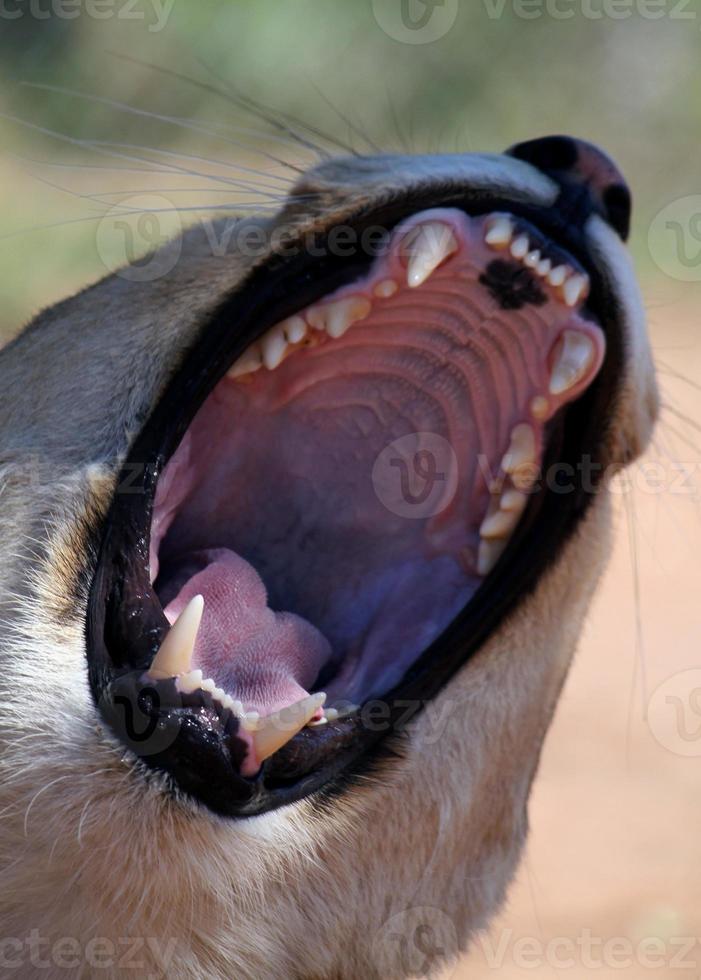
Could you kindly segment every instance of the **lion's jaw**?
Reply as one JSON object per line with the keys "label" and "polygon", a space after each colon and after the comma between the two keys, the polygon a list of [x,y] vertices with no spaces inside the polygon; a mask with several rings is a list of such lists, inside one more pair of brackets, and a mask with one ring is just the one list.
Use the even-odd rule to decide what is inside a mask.
{"label": "lion's jaw", "polygon": [[[409,725],[401,752],[330,800],[309,799],[244,821],[222,819],[187,801],[165,797],[161,778],[136,769],[98,719],[85,672],[86,585],[78,583],[79,601],[69,602],[94,527],[104,515],[127,444],[125,430],[144,414],[187,346],[203,312],[248,271],[242,256],[213,261],[196,232],[186,238],[187,286],[170,281],[152,288],[146,317],[143,299],[118,279],[107,280],[48,315],[4,353],[1,367],[10,428],[2,435],[5,484],[2,526],[4,630],[3,653],[2,935],[25,941],[33,929],[46,941],[39,955],[50,960],[60,937],[107,939],[128,977],[127,955],[170,977],[341,977],[410,975],[416,961],[403,959],[401,933],[417,921],[448,930],[447,953],[462,947],[499,907],[526,834],[526,800],[542,743],[608,548],[609,497],[601,491],[553,564],[477,653]],[[606,440],[607,462],[622,465],[644,448],[655,413],[655,394],[639,298],[624,250],[603,219],[591,215],[586,228],[591,249],[605,261],[620,302],[626,356]],[[524,163],[502,157],[397,161],[392,170],[393,191],[443,180],[480,181],[501,193],[540,203],[554,199],[554,183]],[[385,193],[386,160],[331,166],[310,178],[323,211],[337,209],[340,216]],[[93,370],[93,388],[83,395],[51,361],[70,349]],[[113,391],[145,359],[156,366],[140,392],[114,405]],[[52,976],[22,948],[23,976]],[[27,476],[27,448],[52,464]],[[32,411],[39,420],[23,440],[17,426]],[[41,404],[29,403],[45,362]],[[106,333],[117,348],[109,361],[103,357]]]}

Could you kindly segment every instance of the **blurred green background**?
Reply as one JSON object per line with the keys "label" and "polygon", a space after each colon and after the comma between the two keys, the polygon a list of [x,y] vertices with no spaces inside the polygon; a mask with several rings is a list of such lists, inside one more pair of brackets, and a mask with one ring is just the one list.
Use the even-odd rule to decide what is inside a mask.
{"label": "blurred green background", "polygon": [[4,283],[0,330],[6,337],[39,308],[104,273],[111,261],[95,243],[100,216],[138,191],[166,195],[183,223],[197,219],[197,209],[223,209],[237,201],[271,203],[261,192],[286,188],[280,178],[240,174],[235,165],[284,173],[269,157],[275,155],[302,162],[309,157],[287,142],[271,138],[268,122],[244,110],[238,96],[250,96],[362,151],[367,148],[497,152],[516,141],[551,132],[571,132],[601,143],[619,162],[634,188],[637,206],[632,247],[644,276],[660,271],[648,246],[649,223],[661,208],[699,189],[698,134],[701,122],[701,13],[693,3],[671,0],[449,0],[424,8],[443,32],[437,39],[403,27],[397,12],[403,2],[416,25],[424,5],[417,0],[225,0],[4,0],[0,14],[0,125],[1,165],[0,254]]}

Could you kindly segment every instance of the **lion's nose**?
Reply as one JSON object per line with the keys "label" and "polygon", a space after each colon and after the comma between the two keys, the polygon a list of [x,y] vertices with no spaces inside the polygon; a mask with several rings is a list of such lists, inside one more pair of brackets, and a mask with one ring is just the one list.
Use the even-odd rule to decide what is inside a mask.
{"label": "lion's nose", "polygon": [[586,141],[562,135],[553,135],[516,144],[506,152],[510,155],[532,165],[554,179],[562,189],[560,206],[565,205],[568,211],[577,211],[581,208],[599,213],[616,231],[625,242],[629,234],[631,210],[631,192],[617,165],[598,147]]}

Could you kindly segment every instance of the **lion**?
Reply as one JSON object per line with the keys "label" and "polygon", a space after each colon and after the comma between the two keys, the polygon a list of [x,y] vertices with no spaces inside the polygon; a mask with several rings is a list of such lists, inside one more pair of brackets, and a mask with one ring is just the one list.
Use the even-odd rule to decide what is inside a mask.
{"label": "lion", "polygon": [[640,294],[624,242],[629,231],[631,193],[614,163],[598,147],[556,135],[520,144],[503,154],[349,156],[322,161],[301,176],[278,214],[230,221],[226,249],[215,255],[201,226],[184,232],[175,265],[149,281],[116,273],[45,311],[0,353],[1,572],[2,636],[0,957],[3,975],[335,980],[430,975],[466,948],[501,907],[527,837],[527,800],[543,743],[610,545],[610,476],[645,450],[659,403]]}

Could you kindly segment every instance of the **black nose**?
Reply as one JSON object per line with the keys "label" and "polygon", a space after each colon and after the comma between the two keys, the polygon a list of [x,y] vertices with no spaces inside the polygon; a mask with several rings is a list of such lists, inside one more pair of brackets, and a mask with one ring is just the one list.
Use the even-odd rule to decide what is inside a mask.
{"label": "black nose", "polygon": [[534,166],[554,179],[562,187],[562,192],[569,207],[582,206],[584,196],[588,199],[589,211],[593,210],[600,214],[616,231],[624,241],[629,237],[631,211],[631,193],[620,171],[614,162],[594,144],[567,136],[556,135],[544,137],[517,144],[509,149],[507,153]]}

